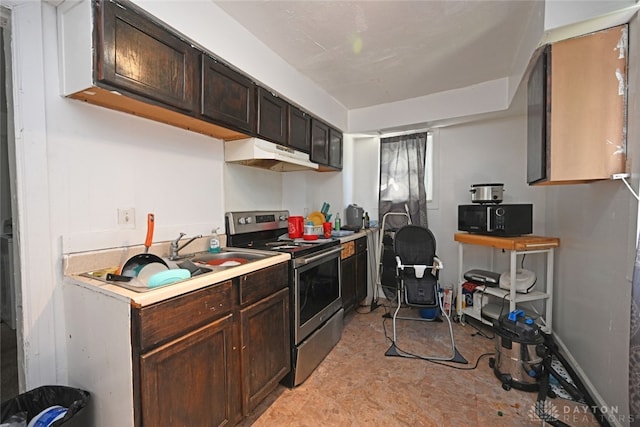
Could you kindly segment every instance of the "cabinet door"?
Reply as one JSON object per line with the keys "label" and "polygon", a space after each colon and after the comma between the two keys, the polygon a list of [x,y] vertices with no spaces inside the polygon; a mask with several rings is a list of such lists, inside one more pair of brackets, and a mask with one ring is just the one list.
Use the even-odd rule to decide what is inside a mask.
{"label": "cabinet door", "polygon": [[626,70],[627,53],[626,44],[627,29],[625,25],[552,44],[551,54],[550,161],[549,178],[554,181],[608,179],[616,172],[624,172],[625,160],[625,144]]}
{"label": "cabinet door", "polygon": [[288,103],[284,100],[276,96],[267,90],[259,87],[258,90],[258,109],[257,132],[258,135],[278,144],[285,145],[287,142],[287,131]]}
{"label": "cabinet door", "polygon": [[239,370],[236,363],[237,351],[233,345],[233,319],[231,314],[221,319],[184,336],[140,357],[141,369],[142,426],[160,426],[169,424],[173,426],[206,427],[234,424],[241,418],[240,407]]}
{"label": "cabinet door", "polygon": [[547,89],[548,63],[547,59],[550,53],[550,46],[548,45],[538,52],[538,56],[529,76],[527,90],[528,92],[527,103],[527,182],[531,184],[546,179],[547,175],[547,138],[548,134],[547,125],[547,106],[546,102],[548,98]]}
{"label": "cabinet door", "polygon": [[[529,84],[531,111],[528,115],[528,154],[533,156],[528,162],[528,179],[529,183],[552,184],[562,184],[586,182],[611,178],[612,174],[625,172],[626,154],[626,132],[627,26],[624,25],[553,43],[540,61],[547,61],[546,65],[536,63]],[[543,120],[540,115],[540,107],[546,115]],[[546,70],[544,77],[541,70]]]}
{"label": "cabinet door", "polygon": [[341,131],[331,128],[329,130],[329,166],[333,167],[337,169],[342,169],[343,136]]}
{"label": "cabinet door", "polygon": [[240,311],[241,327],[241,348],[243,387],[243,401],[244,413],[248,415],[269,393],[275,389],[281,379],[290,371],[291,365],[290,349],[289,308],[289,289],[286,288]]}
{"label": "cabinet door", "polygon": [[288,145],[298,150],[309,154],[311,150],[311,116],[305,112],[293,106],[289,106],[289,128]]}
{"label": "cabinet door", "polygon": [[199,84],[198,67],[198,54],[197,50],[145,16],[129,3],[121,4],[110,1],[101,2],[103,12],[98,31],[102,43],[97,43],[97,81],[116,88],[120,88],[147,99],[156,101],[165,105],[188,112],[194,112],[196,108]]}
{"label": "cabinet door", "polygon": [[368,273],[368,260],[367,253],[366,249],[362,252],[358,252],[356,255],[356,265],[355,304],[358,305],[367,297]]}
{"label": "cabinet door", "polygon": [[355,307],[356,299],[356,256],[350,256],[350,257],[342,260],[341,267],[342,300],[345,311],[349,311]]}
{"label": "cabinet door", "polygon": [[311,161],[324,165],[329,165],[329,127],[323,123],[315,119],[312,119],[311,124],[311,156],[310,154]]}
{"label": "cabinet door", "polygon": [[253,132],[255,125],[255,86],[249,78],[233,70],[209,56],[202,54],[202,88],[201,111],[202,116],[222,125],[249,132]]}

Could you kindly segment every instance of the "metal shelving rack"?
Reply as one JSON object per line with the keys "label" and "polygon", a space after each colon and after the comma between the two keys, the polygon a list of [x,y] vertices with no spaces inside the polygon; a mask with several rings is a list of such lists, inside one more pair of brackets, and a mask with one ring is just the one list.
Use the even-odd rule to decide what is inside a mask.
{"label": "metal shelving rack", "polygon": [[[481,291],[509,302],[509,311],[515,311],[517,304],[529,301],[545,300],[544,330],[550,333],[552,329],[552,306],[554,259],[554,249],[560,246],[560,238],[539,236],[500,237],[468,233],[456,233],[453,238],[458,244],[459,255],[458,260],[458,281],[456,311],[459,317],[463,319],[462,315],[466,315],[490,325],[490,321],[482,318],[479,313],[471,307],[462,309],[462,286],[465,281],[463,267],[463,250],[465,244],[482,246],[509,251],[510,259],[510,281],[511,285],[509,290],[494,287],[478,286],[475,291]],[[516,286],[517,256],[524,254],[538,254],[546,254],[546,279],[544,291],[534,291],[527,293],[516,293]]]}

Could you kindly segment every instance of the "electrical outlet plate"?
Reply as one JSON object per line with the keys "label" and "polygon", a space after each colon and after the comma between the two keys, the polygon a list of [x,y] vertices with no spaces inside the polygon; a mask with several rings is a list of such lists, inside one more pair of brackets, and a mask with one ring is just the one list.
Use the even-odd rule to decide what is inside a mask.
{"label": "electrical outlet plate", "polygon": [[611,179],[616,180],[625,179],[630,177],[630,174],[626,173],[617,173],[612,175]]}
{"label": "electrical outlet plate", "polygon": [[122,228],[131,228],[131,229],[135,228],[135,208],[120,208],[117,210],[118,214],[118,225]]}

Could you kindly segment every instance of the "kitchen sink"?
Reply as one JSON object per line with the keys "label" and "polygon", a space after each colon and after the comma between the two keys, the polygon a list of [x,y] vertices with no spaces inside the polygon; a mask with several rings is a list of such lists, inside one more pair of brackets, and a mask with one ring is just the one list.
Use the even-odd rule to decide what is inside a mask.
{"label": "kitchen sink", "polygon": [[271,253],[267,253],[255,251],[228,250],[224,250],[219,253],[202,253],[196,254],[189,260],[196,264],[203,264],[215,267],[231,267],[266,258],[275,254]]}
{"label": "kitchen sink", "polygon": [[[236,248],[225,248],[219,253],[198,252],[194,254],[185,256],[174,265],[178,268],[189,270],[192,278],[204,274],[223,270],[233,267],[253,262],[273,256],[278,255],[278,253],[253,249],[248,250]],[[139,293],[146,292],[162,287],[172,285],[172,283],[151,288],[147,287],[135,277],[129,281],[123,281],[112,279],[107,281],[107,273],[115,273],[118,269],[114,267],[110,268],[81,274],[83,276],[102,281],[108,284],[119,286]]]}
{"label": "kitchen sink", "polygon": [[195,277],[207,273],[214,271],[212,268],[202,266],[201,264],[197,264],[190,260],[183,260],[185,261],[178,262],[177,265],[180,268],[186,269],[190,271],[191,277]]}

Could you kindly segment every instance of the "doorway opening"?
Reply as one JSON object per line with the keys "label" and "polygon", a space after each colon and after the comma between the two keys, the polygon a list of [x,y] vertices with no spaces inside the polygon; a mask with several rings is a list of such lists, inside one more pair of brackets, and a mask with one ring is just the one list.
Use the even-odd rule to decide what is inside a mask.
{"label": "doorway opening", "polygon": [[15,198],[16,193],[15,180],[15,141],[13,119],[11,44],[10,10],[0,6],[0,121],[0,307],[1,311],[0,322],[0,402],[19,395],[18,333],[19,329],[18,315],[19,295],[18,267],[17,234],[14,238],[14,221],[16,209]]}

